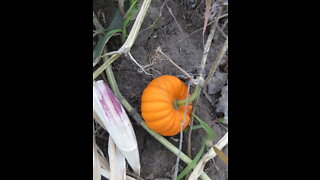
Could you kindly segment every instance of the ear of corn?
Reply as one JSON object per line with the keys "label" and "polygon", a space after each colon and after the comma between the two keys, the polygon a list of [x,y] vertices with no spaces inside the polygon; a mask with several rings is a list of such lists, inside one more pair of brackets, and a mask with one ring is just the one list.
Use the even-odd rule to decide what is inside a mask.
{"label": "ear of corn", "polygon": [[101,126],[103,128],[108,131],[109,135],[111,136],[114,143],[121,153],[127,160],[129,164],[132,168],[136,174],[140,175],[140,162],[138,149],[136,137],[131,123],[124,109],[120,103],[114,95],[109,87],[102,80],[94,82],[93,87],[93,114],[95,119]]}

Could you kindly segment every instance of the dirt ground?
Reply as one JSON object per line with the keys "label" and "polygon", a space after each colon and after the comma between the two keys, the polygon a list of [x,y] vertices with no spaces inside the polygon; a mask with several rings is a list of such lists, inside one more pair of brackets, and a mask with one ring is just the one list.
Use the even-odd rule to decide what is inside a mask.
{"label": "dirt ground", "polygon": [[[177,1],[166,1],[176,19],[176,22],[166,6],[163,7],[161,19],[157,27],[146,30],[139,34],[131,50],[131,54],[135,58],[137,62],[143,66],[153,63],[152,68],[147,71],[156,76],[168,74],[180,77],[183,75],[172,64],[163,57],[155,56],[155,51],[158,47],[176,63],[185,70],[190,73],[194,71],[200,64],[203,52],[202,30],[189,35],[203,26],[203,18],[199,10],[192,9],[188,6],[184,6],[181,0]],[[176,160],[176,156],[168,150],[142,128],[137,125],[132,121],[137,138],[140,153],[141,165],[141,177],[144,179],[170,179],[173,172],[172,170]],[[116,80],[123,95],[129,102],[134,107],[140,112],[141,95],[144,89],[153,78],[145,73],[138,72],[139,68],[134,62],[129,59],[122,57],[112,64]],[[210,98],[215,102],[218,97],[214,94],[206,98],[202,92],[199,101],[196,113],[200,118],[208,123],[213,129],[217,136],[215,143],[227,132],[227,125],[222,125],[219,123],[213,123],[213,120],[217,118],[215,111],[215,106],[210,103],[207,98]],[[101,23],[106,27],[111,20],[115,12],[114,2],[109,0],[93,0],[93,4],[94,10],[98,16]],[[205,171],[211,179],[220,180],[224,180],[228,179],[228,167],[216,156],[213,161],[209,161],[205,167]],[[205,68],[208,74],[211,65],[219,52],[225,39],[219,32],[216,32],[212,43]],[[163,0],[159,1],[153,0],[145,18],[140,31],[149,27],[159,15]],[[200,149],[201,142],[204,137],[205,133],[202,129],[193,130],[192,139],[192,152],[194,157]],[[101,132],[97,139],[97,143],[107,155],[107,142],[108,136],[106,132]],[[118,49],[121,45],[120,38],[113,37],[107,47],[109,51]],[[178,147],[179,134],[173,137],[165,137],[172,143]],[[186,153],[187,135],[185,132],[182,151]],[[180,171],[187,165],[184,162],[180,161]],[[222,151],[228,156],[228,145]],[[227,35],[227,27],[223,30]],[[210,27],[209,27],[206,36],[207,38]],[[101,13],[105,15],[104,19]]]}

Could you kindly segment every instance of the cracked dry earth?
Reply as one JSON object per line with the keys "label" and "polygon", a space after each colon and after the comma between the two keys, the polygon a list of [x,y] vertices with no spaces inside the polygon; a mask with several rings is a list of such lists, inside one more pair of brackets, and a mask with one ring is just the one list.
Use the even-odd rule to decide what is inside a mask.
{"label": "cracked dry earth", "polygon": [[[157,27],[148,29],[139,34],[131,50],[131,54],[135,58],[137,62],[143,66],[151,64],[153,65],[145,69],[155,76],[167,74],[182,77],[182,73],[162,56],[154,53],[158,47],[177,64],[187,72],[192,73],[200,64],[203,53],[202,31],[198,31],[190,36],[189,35],[203,26],[203,19],[196,10],[183,6],[181,1],[166,1],[176,19],[176,22],[166,6],[164,6],[161,18]],[[132,120],[138,143],[141,162],[141,177],[145,179],[171,179],[172,172],[177,157],[167,149],[143,129],[137,125]],[[140,112],[141,95],[143,90],[154,77],[139,72],[139,67],[129,59],[122,57],[112,64],[116,80],[123,95],[136,110]],[[227,132],[226,127],[218,123],[212,121],[217,118],[214,103],[209,102],[216,102],[218,96],[217,94],[205,96],[202,92],[199,101],[196,113],[200,118],[208,123],[212,127],[215,132],[217,137],[215,143]],[[209,177],[216,180],[224,180],[228,179],[228,167],[217,156],[214,159],[206,163],[205,170]],[[105,27],[112,19],[116,6],[107,0],[93,0],[94,12],[102,12],[110,15],[103,18],[97,13],[99,18]],[[214,39],[211,46],[205,68],[207,72],[220,51],[222,45],[225,40],[221,33],[215,33]],[[163,1],[159,1],[153,0],[142,25],[141,30],[148,28],[153,23],[160,13],[160,8]],[[201,142],[205,135],[205,131],[201,130],[194,130],[192,136],[192,153],[194,158],[200,148]],[[107,154],[107,133],[101,131],[96,141],[103,151]],[[121,46],[120,39],[115,37],[111,41],[107,46],[109,51],[116,50]],[[178,148],[179,135],[172,137],[165,137]],[[187,134],[185,132],[182,151],[186,153]],[[179,170],[181,170],[187,165],[181,160]],[[228,145],[222,151],[228,156]],[[219,23],[223,24],[222,19]],[[227,35],[227,27],[225,31]]]}

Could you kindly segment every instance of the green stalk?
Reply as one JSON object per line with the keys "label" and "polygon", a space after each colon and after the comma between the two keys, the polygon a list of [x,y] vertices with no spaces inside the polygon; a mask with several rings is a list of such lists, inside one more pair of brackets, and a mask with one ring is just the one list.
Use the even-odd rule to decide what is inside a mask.
{"label": "green stalk", "polygon": [[93,80],[97,77],[113,62],[117,59],[123,54],[130,52],[130,50],[133,44],[136,39],[141,26],[150,4],[151,0],[144,0],[142,4],[139,12],[131,30],[129,34],[127,39],[120,49],[119,49],[117,54],[112,55],[107,62],[106,62],[97,69],[93,74]]}
{"label": "green stalk", "polygon": [[109,65],[106,70],[106,74],[107,74],[108,81],[112,90],[114,91],[115,95],[121,103],[122,104],[124,105],[122,106],[126,106],[128,111],[132,111],[133,108],[130,105],[121,94],[118,87],[116,82],[114,76],[112,69],[111,65],[110,67]]}
{"label": "green stalk", "polygon": [[199,85],[198,84],[195,88],[194,92],[187,98],[183,100],[176,100],[174,103],[174,107],[176,107],[176,109],[177,109],[185,105],[186,103],[186,101],[191,102],[193,101],[199,96],[201,89]]}
{"label": "green stalk", "polygon": [[142,122],[142,119],[137,112],[121,94],[116,82],[111,66],[108,66],[106,70],[107,77],[110,87],[114,93],[117,98],[127,111],[130,116],[139,124]]}
{"label": "green stalk", "polygon": [[138,14],[131,30],[129,34],[127,39],[123,45],[119,50],[121,53],[121,51],[126,53],[129,52],[137,36],[143,21],[146,14],[149,6],[151,2],[151,0],[144,0],[141,6],[140,10]]}
{"label": "green stalk", "polygon": [[117,59],[120,57],[120,54],[115,54],[111,56],[108,60],[109,61],[105,61],[104,64],[101,65],[93,74],[93,80],[97,78],[105,69]]}

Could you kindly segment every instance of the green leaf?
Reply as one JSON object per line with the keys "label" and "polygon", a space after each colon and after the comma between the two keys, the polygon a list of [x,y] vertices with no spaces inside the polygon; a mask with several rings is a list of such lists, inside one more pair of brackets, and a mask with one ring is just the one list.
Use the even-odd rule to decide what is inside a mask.
{"label": "green leaf", "polygon": [[222,118],[217,122],[224,123],[225,119],[224,117]]}
{"label": "green leaf", "polygon": [[116,11],[111,23],[109,25],[106,29],[100,29],[96,31],[93,35],[93,37],[101,33],[107,33],[109,31],[117,29],[121,29],[123,25],[123,23],[124,21],[119,9],[116,9]]}
{"label": "green leaf", "polygon": [[104,34],[103,35],[108,32],[108,29],[104,29],[100,31],[96,31],[93,33],[93,37],[94,37],[100,34]]}
{"label": "green leaf", "polygon": [[[202,128],[202,126],[200,125],[193,125],[192,130],[194,130]],[[189,126],[183,130],[184,132],[188,131],[190,127]]]}
{"label": "green leaf", "polygon": [[121,29],[123,24],[123,20],[124,21],[120,11],[117,7],[117,9],[114,16],[112,21],[108,27],[107,30]]}
{"label": "green leaf", "polygon": [[210,140],[214,140],[216,137],[215,133],[209,125],[202,120],[197,116],[194,114],[193,114],[196,119],[198,120],[202,127],[206,132],[208,135],[210,139]]}
{"label": "green leaf", "polygon": [[115,33],[123,31],[120,29],[115,29],[108,32],[108,33],[103,36],[104,37],[100,39],[93,52],[93,61],[99,57],[102,53],[105,46],[108,41]]}
{"label": "green leaf", "polygon": [[127,32],[126,33],[126,28],[129,23],[132,19],[133,16],[137,13],[139,9],[138,10],[138,5],[136,0],[135,0],[131,2],[130,1],[130,6],[128,10],[127,9],[126,17],[124,17],[123,28],[122,37],[122,41],[124,42],[126,38]]}
{"label": "green leaf", "polygon": [[201,148],[194,159],[192,161],[185,169],[184,167],[184,170],[178,175],[177,180],[180,180],[181,179],[187,174],[194,168],[201,157],[204,151],[205,147],[205,143],[203,141],[202,144]]}

